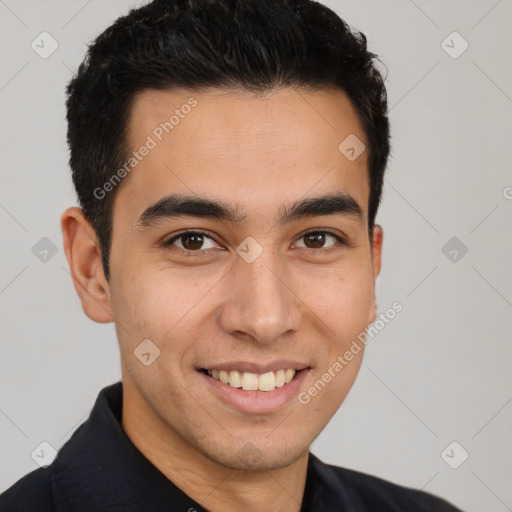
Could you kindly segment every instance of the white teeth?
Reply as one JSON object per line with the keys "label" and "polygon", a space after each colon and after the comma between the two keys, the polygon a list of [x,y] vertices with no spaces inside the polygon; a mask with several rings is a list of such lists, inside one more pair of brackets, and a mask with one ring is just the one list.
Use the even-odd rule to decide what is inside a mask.
{"label": "white teeth", "polygon": [[258,375],[253,373],[245,372],[244,371],[242,378],[242,389],[247,390],[258,390]]}
{"label": "white teeth", "polygon": [[229,385],[235,388],[238,388],[242,387],[242,377],[239,371],[231,371],[229,377]]}
{"label": "white teeth", "polygon": [[283,370],[277,370],[279,371],[275,372],[275,387],[282,387],[285,383],[285,371]]}
{"label": "white teeth", "polygon": [[291,369],[286,369],[284,375],[285,383],[289,383],[293,378],[295,374],[295,370]]}
{"label": "white teeth", "polygon": [[266,372],[268,373],[261,374],[258,378],[258,389],[262,391],[270,391],[274,389],[275,389],[275,377],[274,372]]}
{"label": "white teeth", "polygon": [[252,391],[256,390],[263,391],[271,391],[288,383],[292,380],[297,372],[295,369],[283,369],[273,372],[267,372],[263,374],[258,374],[247,372],[243,372],[236,370],[229,371],[221,370],[208,370],[208,374],[213,378],[231,386],[235,388],[241,388],[247,391]]}

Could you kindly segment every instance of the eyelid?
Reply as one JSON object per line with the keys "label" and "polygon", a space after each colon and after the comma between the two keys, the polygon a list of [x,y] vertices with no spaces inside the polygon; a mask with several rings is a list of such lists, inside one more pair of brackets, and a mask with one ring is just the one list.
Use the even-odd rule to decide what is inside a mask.
{"label": "eyelid", "polygon": [[298,239],[312,233],[321,233],[328,234],[338,239],[344,243],[348,245],[348,241],[346,236],[337,232],[331,230],[327,228],[312,228],[302,233],[297,237]]}
{"label": "eyelid", "polygon": [[[338,242],[340,246],[344,246],[349,247],[351,246],[346,236],[338,233],[326,228],[312,228],[300,234],[297,238],[297,240],[301,239],[309,234],[316,233],[321,233],[329,235],[335,238]],[[316,249],[308,249],[315,253],[324,253],[329,252],[336,248],[337,247],[333,246],[329,247]]]}
{"label": "eyelid", "polygon": [[196,251],[186,250],[172,246],[173,242],[177,240],[181,237],[187,234],[194,234],[201,235],[210,239],[217,243],[213,234],[205,230],[186,229],[172,236],[171,238],[163,240],[162,245],[165,248],[171,247],[179,251],[189,254],[198,254],[205,253],[213,249],[201,249]]}
{"label": "eyelid", "polygon": [[[170,247],[188,255],[198,256],[208,254],[213,249],[200,249],[196,251],[182,249],[178,247],[174,247],[172,244],[182,236],[188,234],[196,234],[204,236],[212,240],[217,243],[214,236],[209,231],[203,230],[186,229],[161,242],[164,248]],[[350,246],[347,237],[345,236],[325,228],[311,228],[301,234],[296,238],[298,240],[312,233],[321,233],[333,236],[338,241],[341,246]],[[333,247],[329,247],[325,248],[304,248],[316,253],[322,253],[331,251]]]}

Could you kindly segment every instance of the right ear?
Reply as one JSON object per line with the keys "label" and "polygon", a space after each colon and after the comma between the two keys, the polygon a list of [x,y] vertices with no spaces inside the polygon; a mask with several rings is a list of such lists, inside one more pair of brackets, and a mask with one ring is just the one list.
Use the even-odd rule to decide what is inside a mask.
{"label": "right ear", "polygon": [[70,207],[64,211],[61,217],[61,225],[64,248],[76,292],[80,298],[83,310],[88,317],[97,323],[108,323],[113,321],[110,299],[109,286],[104,274],[99,243],[94,229],[79,207]]}

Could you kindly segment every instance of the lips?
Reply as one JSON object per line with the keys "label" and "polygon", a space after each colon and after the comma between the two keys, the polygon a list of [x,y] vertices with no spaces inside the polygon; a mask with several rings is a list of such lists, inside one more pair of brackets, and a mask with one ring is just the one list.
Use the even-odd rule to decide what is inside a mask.
{"label": "lips", "polygon": [[197,369],[216,370],[222,371],[220,370],[228,371],[237,370],[241,372],[247,372],[261,374],[268,372],[281,370],[282,369],[291,369],[299,371],[309,367],[308,363],[301,361],[285,359],[281,359],[266,363],[257,363],[246,361],[231,361],[212,365],[210,364],[200,367]]}
{"label": "lips", "polygon": [[[232,367],[237,363],[216,366],[211,369],[203,368],[198,368],[196,374],[215,399],[234,409],[247,414],[267,414],[276,412],[287,405],[293,404],[304,383],[311,369],[309,366],[287,361],[290,366],[260,373],[244,371],[233,369],[218,369]],[[276,364],[270,365],[238,364],[238,368],[275,368]]]}
{"label": "lips", "polygon": [[234,361],[212,365],[202,368],[201,371],[216,380],[228,385],[233,388],[240,388],[245,391],[262,391],[267,392],[279,388],[292,381],[296,374],[298,372],[309,367],[306,363],[289,360],[277,360],[267,363],[256,363],[244,361]]}

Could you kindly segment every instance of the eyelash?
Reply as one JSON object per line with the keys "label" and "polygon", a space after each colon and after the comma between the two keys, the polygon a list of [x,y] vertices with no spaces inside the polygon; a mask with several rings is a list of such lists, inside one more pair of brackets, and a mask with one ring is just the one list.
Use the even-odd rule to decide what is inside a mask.
{"label": "eyelash", "polygon": [[[172,246],[173,242],[187,235],[193,234],[205,236],[215,241],[213,237],[207,233],[209,232],[190,230],[182,232],[163,242],[163,246],[173,251],[177,250],[183,252],[189,257],[196,257],[207,256],[210,250],[200,249],[196,251],[188,250]],[[338,241],[341,246],[349,246],[349,244],[345,238],[338,234],[328,230],[312,229],[302,234],[298,239],[303,238],[311,234],[325,234],[333,236]],[[333,250],[336,246],[330,246],[332,247],[322,249],[306,248],[311,251],[322,254],[327,253]]]}

